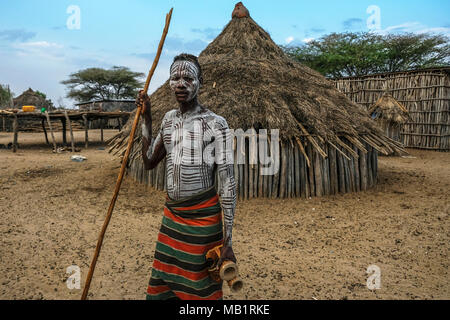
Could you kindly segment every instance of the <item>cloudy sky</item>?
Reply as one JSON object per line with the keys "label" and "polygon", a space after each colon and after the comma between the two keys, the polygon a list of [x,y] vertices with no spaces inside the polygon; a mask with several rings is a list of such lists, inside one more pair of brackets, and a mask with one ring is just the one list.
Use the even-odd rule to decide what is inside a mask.
{"label": "cloudy sky", "polygon": [[[181,52],[198,54],[216,37],[231,18],[231,13],[237,0],[189,0],[0,0],[0,84],[8,84],[16,95],[29,88],[46,93],[56,105],[62,100],[66,106],[72,107],[74,102],[65,98],[65,87],[59,83],[72,73],[85,68],[98,67],[126,66],[135,71],[147,73],[152,63],[164,25],[165,14],[174,6],[171,26],[160,62],[150,88],[151,93],[168,78],[168,68],[174,56]],[[245,0],[245,4],[254,20],[266,30],[277,44],[300,44],[332,32],[357,31],[371,30],[382,33],[397,32],[432,32],[450,35],[450,0],[343,0],[339,1],[329,0],[312,1],[294,0],[267,1],[263,0]]]}

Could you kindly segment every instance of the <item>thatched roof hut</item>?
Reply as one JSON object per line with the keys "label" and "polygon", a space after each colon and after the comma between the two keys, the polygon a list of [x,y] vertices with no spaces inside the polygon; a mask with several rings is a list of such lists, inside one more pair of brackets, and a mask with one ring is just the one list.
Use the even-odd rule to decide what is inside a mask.
{"label": "thatched roof hut", "polygon": [[387,136],[393,140],[400,141],[400,130],[401,126],[411,120],[408,111],[405,106],[404,106],[393,97],[389,94],[386,93],[380,98],[369,108],[368,112],[371,117],[379,124],[384,131]]}
{"label": "thatched roof hut", "polygon": [[[235,172],[240,198],[263,197],[305,197],[364,190],[376,183],[377,151],[387,154],[395,150],[401,151],[401,145],[386,137],[362,107],[352,102],[336,89],[334,85],[317,72],[290,59],[272,40],[269,35],[249,16],[240,17],[236,14],[219,35],[198,57],[203,70],[204,84],[199,94],[199,101],[213,111],[225,118],[232,129],[280,129],[280,171],[274,176],[260,176],[260,164],[252,165],[249,159],[248,140],[245,147],[234,152],[244,152],[246,164],[235,164]],[[130,165],[132,175],[140,181],[164,189],[164,164],[150,172],[143,171],[140,150],[140,132],[137,132],[135,145],[131,154]],[[165,113],[178,107],[167,81],[151,95],[154,136]],[[131,121],[120,133],[111,140],[111,153],[124,154],[131,126]]]}
{"label": "thatched roof hut", "polygon": [[15,108],[22,108],[23,106],[27,106],[29,105],[34,106],[38,109],[40,109],[44,106],[47,110],[48,109],[53,106],[52,102],[51,101],[46,99],[41,95],[29,88],[29,89],[25,91],[20,95],[12,100]]}
{"label": "thatched roof hut", "polygon": [[384,94],[381,98],[376,101],[376,103],[371,106],[368,111],[370,116],[375,120],[380,120],[395,124],[402,124],[406,123],[410,119],[408,111],[405,106],[404,106],[389,94]]}

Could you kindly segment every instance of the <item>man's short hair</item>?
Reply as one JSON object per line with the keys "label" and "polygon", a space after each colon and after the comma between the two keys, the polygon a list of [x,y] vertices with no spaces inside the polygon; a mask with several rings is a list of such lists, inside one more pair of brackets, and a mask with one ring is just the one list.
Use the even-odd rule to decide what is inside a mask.
{"label": "man's short hair", "polygon": [[199,71],[198,77],[201,84],[203,83],[203,81],[202,70],[197,57],[191,54],[183,53],[178,55],[174,58],[172,65],[170,66],[170,70],[171,70],[174,63],[178,61],[187,61],[191,62],[195,64]]}

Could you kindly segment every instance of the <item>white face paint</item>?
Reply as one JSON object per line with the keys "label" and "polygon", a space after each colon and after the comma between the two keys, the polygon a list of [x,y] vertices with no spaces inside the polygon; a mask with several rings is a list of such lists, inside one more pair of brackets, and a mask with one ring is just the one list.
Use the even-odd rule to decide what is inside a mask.
{"label": "white face paint", "polygon": [[200,86],[199,75],[199,71],[196,65],[189,61],[184,60],[182,61],[177,61],[172,65],[170,73],[170,79],[169,84],[173,91],[187,91],[187,96],[186,101],[190,101],[196,97],[198,93]]}

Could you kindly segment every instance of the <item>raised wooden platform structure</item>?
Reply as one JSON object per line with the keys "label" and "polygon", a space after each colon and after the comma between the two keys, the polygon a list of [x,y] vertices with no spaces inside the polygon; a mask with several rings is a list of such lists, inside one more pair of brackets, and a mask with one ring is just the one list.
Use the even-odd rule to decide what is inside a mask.
{"label": "raised wooden platform structure", "polygon": [[[85,136],[85,147],[88,148],[89,138],[89,133],[88,135],[90,121],[101,119],[119,119],[119,131],[121,130],[122,126],[128,119],[131,113],[122,111],[114,112],[86,111],[73,111],[61,110],[53,112],[23,112],[17,109],[9,109],[5,110],[0,110],[0,116],[4,119],[10,118],[13,123],[13,130],[14,136],[12,149],[14,153],[17,151],[19,126],[19,119],[24,119],[39,122],[41,122],[47,144],[50,144],[45,126],[47,122],[51,135],[54,149],[56,152],[56,144],[53,132],[52,120],[57,120],[62,122],[62,130],[63,144],[67,145],[66,131],[68,125],[70,133],[72,148],[74,151],[74,142],[71,121],[78,121],[82,120],[84,124]],[[101,140],[103,143],[103,128],[101,128]]]}

